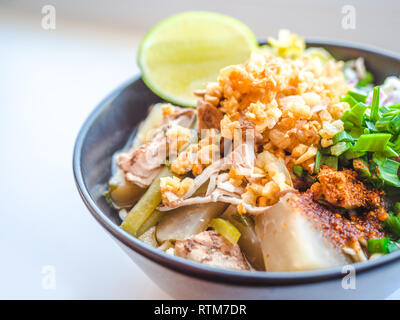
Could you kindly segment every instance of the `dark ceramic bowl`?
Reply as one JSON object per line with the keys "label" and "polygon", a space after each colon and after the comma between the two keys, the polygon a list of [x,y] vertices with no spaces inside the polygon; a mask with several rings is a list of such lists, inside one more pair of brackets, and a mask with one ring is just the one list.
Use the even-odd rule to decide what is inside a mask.
{"label": "dark ceramic bowl", "polygon": [[[304,272],[267,272],[233,271],[217,269],[168,255],[141,242],[120,228],[120,220],[117,213],[106,202],[101,193],[110,176],[111,160],[113,153],[122,148],[138,123],[145,118],[148,106],[162,100],[149,90],[139,77],[116,89],[96,107],[84,124],[77,138],[73,158],[73,168],[77,187],[82,198],[92,215],[113,237],[122,248],[158,286],[173,297],[189,299],[193,298],[260,299],[282,299],[286,298],[301,299],[358,298],[384,298],[400,286],[400,272],[398,272],[400,252],[396,252],[376,260],[353,264],[354,270],[349,271],[346,267]],[[328,42],[314,41],[308,42],[309,46],[325,47],[336,59],[347,60],[363,56],[367,67],[373,74],[377,83],[381,83],[388,75],[400,76],[400,56],[374,49],[351,45]],[[355,290],[350,284],[347,274],[356,272]]]}

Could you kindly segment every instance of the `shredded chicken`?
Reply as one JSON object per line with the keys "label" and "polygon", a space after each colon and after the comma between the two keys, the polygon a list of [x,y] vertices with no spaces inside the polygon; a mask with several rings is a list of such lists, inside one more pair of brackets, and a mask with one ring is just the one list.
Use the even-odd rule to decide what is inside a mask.
{"label": "shredded chicken", "polygon": [[248,265],[245,260],[238,245],[236,244],[232,244],[220,235],[214,231],[205,231],[185,240],[177,240],[175,246],[175,255],[197,262],[216,267],[238,270],[245,270],[249,269]]}
{"label": "shredded chicken", "polygon": [[[195,117],[195,111],[192,109],[175,107],[171,105],[166,105],[163,109],[163,121],[161,127],[155,131],[151,141],[140,146],[135,150],[128,153],[123,153],[118,156],[117,160],[117,164],[124,172],[127,180],[143,188],[147,187],[154,179],[160,171],[162,166],[165,162],[168,152],[168,144],[174,152],[188,142],[189,136],[188,128],[192,125]],[[175,136],[176,141],[172,140]]]}

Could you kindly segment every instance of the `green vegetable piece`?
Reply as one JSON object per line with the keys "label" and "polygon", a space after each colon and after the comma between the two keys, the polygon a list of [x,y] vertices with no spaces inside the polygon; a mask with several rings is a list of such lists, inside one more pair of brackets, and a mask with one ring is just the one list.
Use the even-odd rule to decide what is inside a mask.
{"label": "green vegetable piece", "polygon": [[357,84],[357,87],[360,88],[364,87],[372,83],[373,81],[373,75],[369,72],[367,71],[364,78],[359,80]]}
{"label": "green vegetable piece", "polygon": [[356,125],[360,127],[362,125],[363,121],[363,116],[366,110],[367,110],[367,106],[363,103],[359,102],[361,103],[357,103],[350,111],[350,115],[348,119],[348,120],[352,122]]}
{"label": "green vegetable piece", "polygon": [[376,129],[380,132],[386,132],[393,133],[392,130],[391,122],[392,118],[390,117],[382,117],[376,121],[375,125]]}
{"label": "green vegetable piece", "polygon": [[351,143],[346,142],[342,141],[343,142],[338,142],[338,143],[332,146],[331,147],[331,153],[332,155],[337,157],[344,153],[344,152],[348,150],[352,147]]}
{"label": "green vegetable piece", "polygon": [[368,239],[368,243],[367,241],[368,247],[368,251],[370,254],[377,253],[385,254],[388,253],[388,247],[387,247],[390,241],[390,239],[388,238],[381,238],[379,239]]}
{"label": "green vegetable piece", "polygon": [[137,237],[139,237],[146,232],[160,221],[163,216],[165,212],[160,211],[158,210],[154,210],[148,218],[142,225],[138,230],[136,233],[137,235]]}
{"label": "green vegetable piece", "polygon": [[385,160],[380,162],[376,162],[377,166],[376,170],[379,178],[384,181],[385,184],[391,186],[396,187],[400,187],[400,180],[398,176],[398,169],[400,165],[400,163],[396,161],[389,159],[385,159]]}
{"label": "green vegetable piece", "polygon": [[388,252],[389,253],[390,253],[400,250],[400,245],[399,243],[394,241],[390,241],[387,246]]}
{"label": "green vegetable piece", "polygon": [[339,142],[354,142],[354,138],[348,133],[346,131],[342,131],[335,134],[335,136],[333,138],[333,143],[336,144]]}
{"label": "green vegetable piece", "polygon": [[357,158],[359,158],[365,155],[367,153],[364,151],[358,151],[353,148],[355,147],[352,147],[341,156],[346,160],[351,160]]}
{"label": "green vegetable piece", "polygon": [[384,151],[385,156],[389,158],[398,157],[399,155],[393,148],[388,145],[387,145]]}
{"label": "green vegetable piece", "polygon": [[373,88],[373,97],[371,107],[371,111],[370,120],[374,122],[375,123],[379,118],[379,99],[380,87],[378,86]]}
{"label": "green vegetable piece", "polygon": [[362,135],[364,134],[364,128],[362,128],[354,126],[354,127],[349,130],[349,134],[356,140]]}
{"label": "green vegetable piece", "polygon": [[147,190],[132,209],[130,211],[128,215],[122,223],[121,225],[122,229],[128,232],[134,236],[136,236],[139,229],[149,217],[161,202],[160,179],[167,176],[172,176],[172,174],[168,168],[165,166],[151,184]]}
{"label": "green vegetable piece", "polygon": [[338,168],[338,158],[335,156],[331,156],[322,154],[320,151],[317,151],[315,162],[315,173],[317,173],[319,172],[319,168],[323,165],[325,165],[334,169],[335,170],[339,169]]}
{"label": "green vegetable piece", "polygon": [[224,219],[220,218],[215,218],[211,220],[210,225],[214,230],[224,237],[230,242],[235,245],[239,239],[241,235],[241,234],[237,228],[230,222]]}
{"label": "green vegetable piece", "polygon": [[[349,130],[353,128],[354,126],[354,124],[352,122],[345,120],[344,121],[342,117],[342,120],[344,124],[344,129],[348,131]],[[346,112],[349,111],[348,109]]]}
{"label": "green vegetable piece", "polygon": [[400,223],[399,219],[395,216],[391,216],[383,222],[383,225],[386,230],[392,234],[397,237],[400,237]]}
{"label": "green vegetable piece", "polygon": [[301,166],[297,165],[294,164],[292,168],[293,172],[297,177],[302,178],[303,174],[303,168]]}
{"label": "green vegetable piece", "polygon": [[347,95],[342,98],[341,97],[341,102],[347,102],[350,106],[351,108],[358,103],[356,99],[354,99],[351,95]]}
{"label": "green vegetable piece", "polygon": [[357,102],[360,102],[365,103],[367,98],[367,95],[366,94],[361,92],[349,91],[348,94],[349,95],[354,98]]}
{"label": "green vegetable piece", "polygon": [[365,121],[366,128],[367,127],[370,131],[371,132],[377,132],[378,130],[376,128],[374,123],[370,121]]}
{"label": "green vegetable piece", "polygon": [[396,202],[393,207],[393,212],[397,215],[399,215],[400,213],[400,202]]}
{"label": "green vegetable piece", "polygon": [[357,142],[354,147],[355,152],[356,151],[362,151],[377,152],[384,151],[386,146],[390,139],[391,139],[392,135],[387,133],[377,133],[375,134],[364,134],[359,137]]}

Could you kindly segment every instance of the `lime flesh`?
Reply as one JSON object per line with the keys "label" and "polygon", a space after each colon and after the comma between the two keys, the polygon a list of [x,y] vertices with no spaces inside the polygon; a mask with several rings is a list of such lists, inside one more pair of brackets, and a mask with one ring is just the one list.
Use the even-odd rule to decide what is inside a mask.
{"label": "lime flesh", "polygon": [[242,63],[249,58],[251,51],[257,47],[256,38],[249,28],[236,19],[220,14],[208,12],[184,12],[166,19],[152,28],[141,42],[138,55],[138,62],[144,81],[151,90],[165,100],[183,106],[195,106],[197,100],[192,91],[203,89],[206,82],[216,81],[220,69],[229,65]]}

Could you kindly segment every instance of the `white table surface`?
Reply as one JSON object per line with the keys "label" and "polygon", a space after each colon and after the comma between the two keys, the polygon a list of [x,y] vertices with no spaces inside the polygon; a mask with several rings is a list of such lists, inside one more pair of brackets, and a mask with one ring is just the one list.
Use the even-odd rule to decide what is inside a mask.
{"label": "white table surface", "polygon": [[[142,33],[114,33],[108,29],[93,28],[89,24],[57,20],[57,30],[45,31],[40,26],[41,15],[24,15],[0,6],[0,139],[1,143],[0,172],[0,212],[2,219],[0,234],[0,299],[170,299],[127,256],[91,216],[81,200],[74,184],[72,172],[72,150],[77,133],[84,120],[97,103],[114,88],[137,73],[135,50]],[[54,267],[56,277],[55,288],[47,289],[42,284],[44,276],[42,272],[46,266]],[[390,298],[398,298],[400,294],[395,294]]]}
{"label": "white table surface", "polygon": [[[99,299],[169,299],[166,295],[140,270],[91,216],[81,200],[74,184],[72,170],[72,153],[74,141],[80,127],[88,114],[101,99],[114,88],[138,72],[135,62],[135,46],[137,42],[134,37],[105,37],[103,32],[91,31],[85,26],[58,25],[56,31],[45,31],[41,29],[39,15],[37,20],[25,16],[23,20],[11,19],[2,12],[0,19],[0,135],[1,139],[0,176],[0,211],[2,218],[0,237],[0,298]],[[56,271],[56,289],[42,288],[43,268],[48,265],[54,266]]]}

